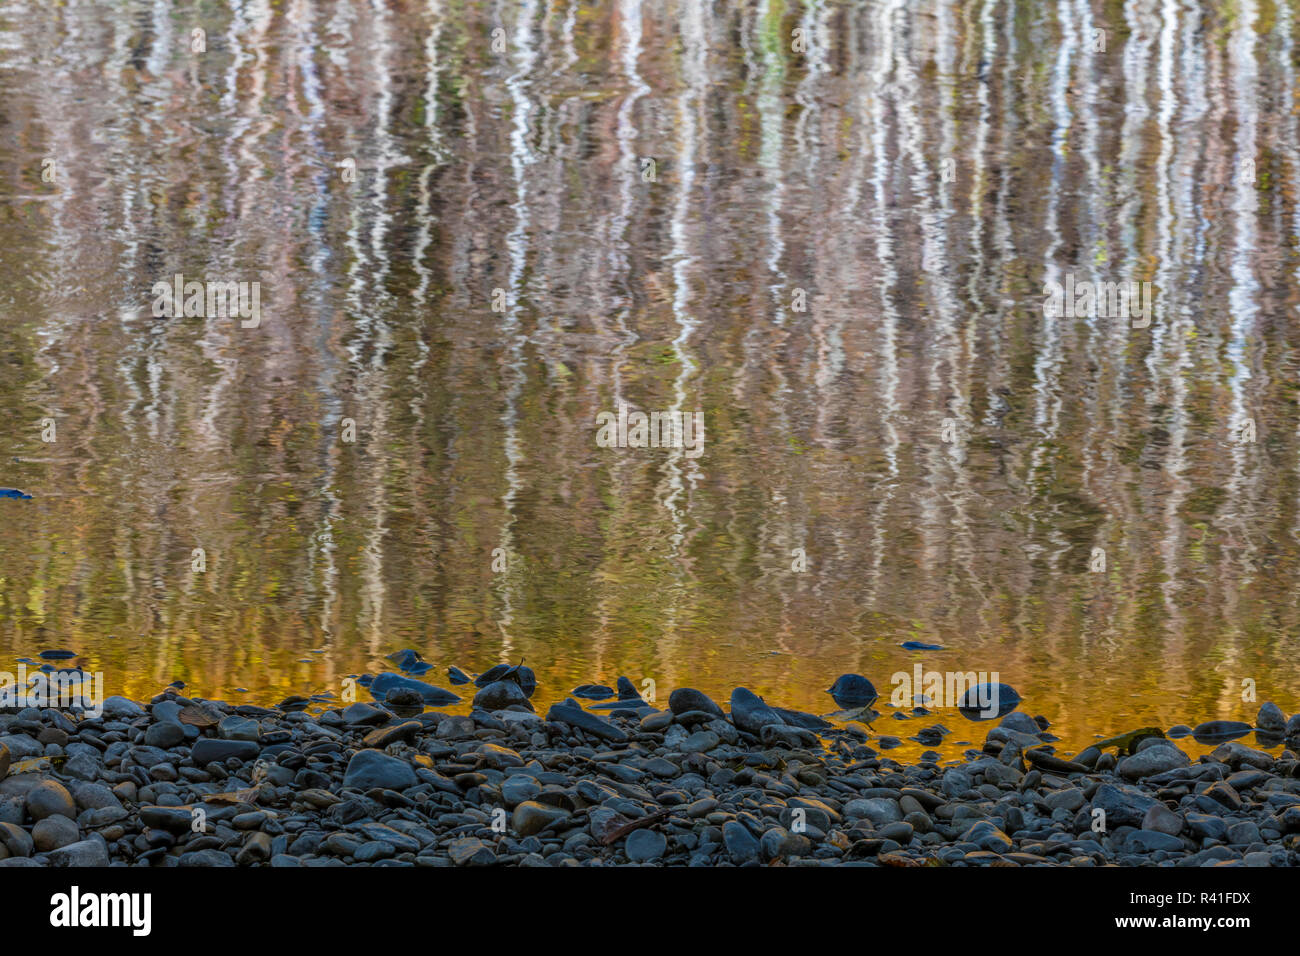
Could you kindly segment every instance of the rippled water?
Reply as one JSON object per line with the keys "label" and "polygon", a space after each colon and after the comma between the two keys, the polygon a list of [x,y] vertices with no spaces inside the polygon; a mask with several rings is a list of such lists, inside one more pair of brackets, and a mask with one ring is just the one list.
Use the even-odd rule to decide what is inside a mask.
{"label": "rippled water", "polygon": [[[385,654],[412,646],[442,670],[524,659],[538,671],[542,706],[584,680],[654,679],[659,700],[684,683],[724,697],[739,682],[779,703],[827,713],[833,677],[859,670],[888,692],[894,671],[997,671],[1075,750],[1098,732],[1255,715],[1241,682],[1290,711],[1300,707],[1300,409],[1297,405],[1300,185],[1296,4],[1243,1],[1209,10],[1174,2],[522,2],[48,3],[14,1],[0,9],[0,382],[7,444],[0,481],[33,497],[0,500],[0,652],[7,660],[65,646],[105,673],[109,692],[145,697],[178,678],[200,695],[274,701],[289,693],[340,692],[345,675],[380,669]],[[599,447],[597,415],[629,409],[703,414],[704,449]],[[155,316],[155,283],[260,282],[261,318]],[[1150,282],[1149,319],[1047,314],[1045,283]],[[939,712],[957,741],[984,737],[955,712]],[[906,736],[919,724],[884,720],[875,729]],[[906,640],[943,644],[944,652],[906,652]]]}

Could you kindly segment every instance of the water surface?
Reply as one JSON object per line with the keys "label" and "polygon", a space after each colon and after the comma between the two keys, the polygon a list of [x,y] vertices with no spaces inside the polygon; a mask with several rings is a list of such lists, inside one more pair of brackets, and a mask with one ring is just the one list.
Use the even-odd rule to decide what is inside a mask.
{"label": "water surface", "polygon": [[[1133,726],[1255,716],[1241,682],[1290,711],[1300,707],[1300,407],[1297,4],[1130,2],[459,2],[9,3],[0,8],[0,392],[6,444],[0,482],[33,498],[0,500],[0,654],[9,661],[54,646],[82,653],[114,692],[145,698],[178,678],[196,695],[269,702],[291,693],[332,692],[404,646],[469,671],[523,658],[539,673],[541,706],[583,681],[652,678],[660,699],[682,684],[723,697],[740,682],[778,703],[826,713],[835,675],[857,670],[888,690],[893,672],[925,669],[998,672],[1071,748]],[[154,317],[152,286],[177,274],[201,281],[260,282],[262,318],[254,329],[231,317]],[[629,408],[704,414],[704,451],[598,447],[597,415]],[[1150,321],[1044,315],[1044,283],[1151,282]],[[953,711],[939,714],[957,741],[984,737]],[[917,725],[883,720],[875,730],[906,736]],[[906,652],[906,640],[943,644],[944,652]]]}

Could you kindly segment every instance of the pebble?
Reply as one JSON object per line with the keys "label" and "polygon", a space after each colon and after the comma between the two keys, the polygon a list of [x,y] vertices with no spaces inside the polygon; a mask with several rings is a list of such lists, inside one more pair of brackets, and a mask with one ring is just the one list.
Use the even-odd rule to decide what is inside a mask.
{"label": "pebble", "polygon": [[32,838],[37,852],[45,852],[73,844],[79,840],[80,834],[77,824],[66,816],[53,815],[45,818],[36,823],[32,830]]}
{"label": "pebble", "polygon": [[723,828],[723,840],[727,850],[736,863],[745,863],[759,860],[760,847],[758,842],[746,827],[742,824],[734,820],[726,823]]}
{"label": "pebble", "polygon": [[221,763],[232,758],[244,762],[255,759],[261,751],[258,744],[250,741],[228,740],[213,738],[201,738],[194,743],[190,758],[196,766],[204,766],[209,763]]}
{"label": "pebble", "polygon": [[1133,781],[1189,765],[1191,761],[1187,754],[1170,744],[1165,742],[1159,745],[1150,746],[1120,761],[1118,767],[1119,774],[1127,780]]}
{"label": "pebble", "polygon": [[374,749],[364,749],[357,752],[349,761],[342,783],[343,789],[369,790],[375,788],[398,790],[417,785],[417,776],[409,763]]}
{"label": "pebble", "polygon": [[[1281,742],[1225,740],[1196,762],[1160,734],[1121,734],[1105,747],[1055,753],[1044,720],[1012,710],[962,760],[932,752],[909,764],[879,756],[890,740],[860,723],[831,727],[814,715],[775,706],[742,687],[731,695],[729,715],[700,690],[678,687],[659,711],[621,677],[618,701],[598,715],[586,711],[576,697],[552,705],[542,719],[525,704],[452,716],[303,698],[272,709],[185,698],[173,687],[143,707],[128,701],[114,705],[119,716],[89,720],[51,710],[0,714],[0,762],[66,756],[0,781],[0,865],[305,866],[583,866],[625,862],[670,865],[880,866],[965,865],[1300,865],[1300,761]],[[493,684],[532,685],[529,673],[506,664]],[[913,735],[926,746],[940,746],[948,730],[934,723]],[[1276,731],[1283,712],[1264,706],[1256,722]],[[180,722],[181,713],[212,716],[202,728]],[[1137,739],[1136,753],[1116,758],[1115,749]]]}
{"label": "pebble", "polygon": [[1280,708],[1272,702],[1267,702],[1261,706],[1256,719],[1256,727],[1265,731],[1281,734],[1285,732],[1287,721],[1286,717]]}
{"label": "pebble", "polygon": [[[49,852],[48,857],[50,865],[54,867],[107,867],[110,862],[108,849],[104,840],[99,838],[92,838],[65,845]],[[225,857],[227,864],[230,857]]]}
{"label": "pebble", "polygon": [[512,827],[516,834],[523,838],[540,832],[552,823],[563,820],[569,815],[567,811],[532,801],[525,801],[515,806],[511,819]]}
{"label": "pebble", "polygon": [[670,695],[668,705],[672,714],[678,715],[690,712],[703,712],[718,718],[726,717],[721,707],[707,695],[692,688],[676,688]]}
{"label": "pebble", "polygon": [[1157,803],[1150,807],[1145,814],[1141,824],[1141,829],[1163,833],[1167,835],[1176,836],[1183,831],[1184,824],[1183,819],[1163,804]]}
{"label": "pebble", "polygon": [[71,794],[62,784],[52,780],[46,780],[33,787],[27,794],[25,804],[27,814],[36,822],[55,815],[71,818],[76,818],[76,806]]}
{"label": "pebble", "polygon": [[487,866],[496,862],[496,853],[478,838],[468,837],[453,840],[448,847],[448,852],[452,862],[457,866]]}
{"label": "pebble", "polygon": [[641,829],[632,832],[627,838],[625,846],[625,852],[629,860],[635,862],[648,862],[661,858],[667,849],[667,838],[660,832],[647,829]]}

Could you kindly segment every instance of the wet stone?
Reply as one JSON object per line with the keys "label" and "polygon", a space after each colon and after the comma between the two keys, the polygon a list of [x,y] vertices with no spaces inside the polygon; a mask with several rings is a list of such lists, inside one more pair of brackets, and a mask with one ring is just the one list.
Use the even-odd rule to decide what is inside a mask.
{"label": "wet stone", "polygon": [[646,862],[656,860],[662,857],[667,847],[667,838],[660,832],[647,829],[634,830],[628,837],[625,846],[625,851],[628,859],[634,862]]}

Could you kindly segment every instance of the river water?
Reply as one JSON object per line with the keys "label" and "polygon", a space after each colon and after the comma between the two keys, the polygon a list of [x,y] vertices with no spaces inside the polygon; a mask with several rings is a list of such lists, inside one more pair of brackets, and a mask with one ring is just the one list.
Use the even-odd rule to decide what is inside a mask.
{"label": "river water", "polygon": [[[0,9],[0,393],[5,423],[0,483],[32,496],[0,500],[0,655],[6,661],[65,647],[105,674],[107,692],[143,698],[180,679],[194,695],[268,703],[290,694],[341,693],[346,676],[385,668],[384,655],[409,646],[435,665],[426,680],[522,658],[539,673],[539,708],[583,681],[652,680],[658,701],[685,684],[723,698],[740,683],[778,704],[827,713],[835,676],[860,671],[888,696],[894,673],[974,671],[1011,683],[1072,751],[1101,733],[1214,718],[1252,719],[1262,700],[1300,708],[1300,437],[1298,4],[1243,1],[1217,9],[1173,2],[564,2],[48,3],[11,0]],[[696,447],[602,447],[598,421],[622,408],[703,420]],[[256,316],[166,307],[174,277],[204,285],[245,282]],[[1044,291],[1118,282],[1138,296],[1054,311]],[[940,708],[951,742],[983,739],[983,730]],[[889,719],[874,729],[907,738],[922,722]]]}

